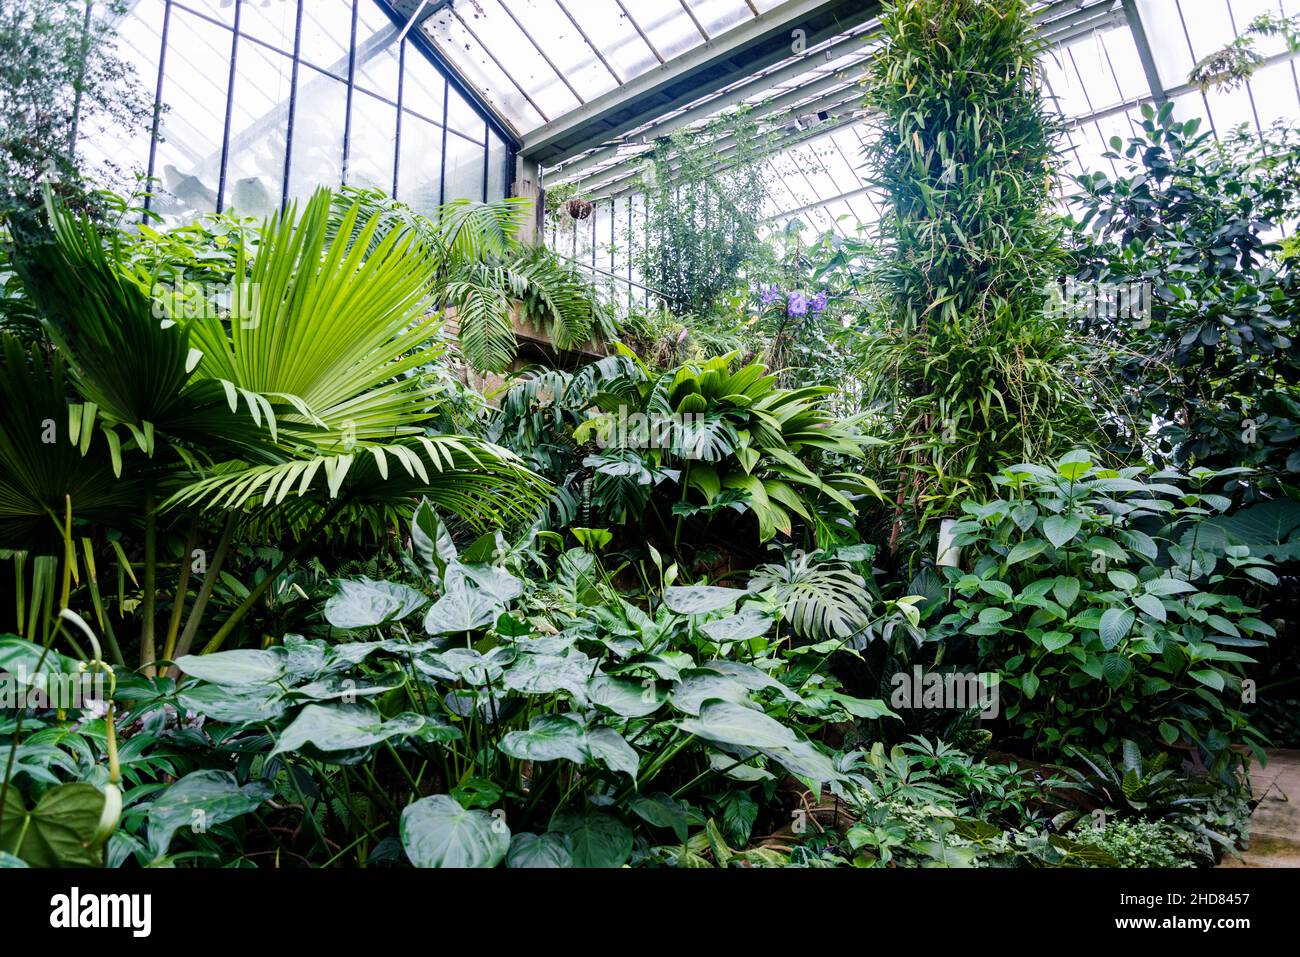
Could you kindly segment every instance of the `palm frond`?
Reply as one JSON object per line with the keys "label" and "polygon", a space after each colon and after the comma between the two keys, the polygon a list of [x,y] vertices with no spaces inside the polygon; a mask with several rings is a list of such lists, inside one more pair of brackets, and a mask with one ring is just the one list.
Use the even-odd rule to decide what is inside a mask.
{"label": "palm frond", "polygon": [[346,452],[305,454],[291,460],[269,465],[232,464],[213,475],[190,484],[169,498],[163,508],[262,509],[284,506],[299,510],[345,499],[350,505],[382,507],[401,500],[423,497],[467,520],[476,529],[525,523],[533,520],[551,492],[550,484],[528,470],[512,452],[471,437],[438,435],[407,438],[395,443],[358,445]]}

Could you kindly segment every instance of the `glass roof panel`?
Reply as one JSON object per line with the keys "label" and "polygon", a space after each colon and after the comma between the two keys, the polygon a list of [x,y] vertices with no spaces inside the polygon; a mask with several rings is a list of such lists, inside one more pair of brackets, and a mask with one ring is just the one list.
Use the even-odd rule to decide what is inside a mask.
{"label": "glass roof panel", "polygon": [[[672,130],[694,128],[742,104],[748,106],[779,144],[761,171],[769,192],[762,212],[773,227],[793,217],[813,228],[844,230],[846,216],[868,223],[877,221],[880,210],[862,181],[862,145],[871,128],[862,122],[860,77],[878,42],[870,39],[877,24],[872,21],[846,26],[845,33],[667,113],[586,154],[568,158],[544,173],[547,184],[577,180],[599,202],[609,202],[609,193],[634,188],[636,165],[650,142]],[[1055,45],[1043,62],[1049,94],[1068,124],[1063,143],[1062,195],[1077,189],[1072,177],[1099,169],[1113,176],[1117,167],[1105,157],[1111,137],[1129,138],[1141,127],[1141,104],[1154,102],[1138,42],[1117,0],[1039,0],[1034,9],[1050,23]],[[1240,123],[1263,126],[1300,117],[1300,64],[1279,39],[1257,38],[1255,47],[1268,61],[1250,82],[1232,91],[1217,87],[1203,94],[1187,80],[1195,62],[1226,45],[1262,13],[1300,14],[1300,0],[1135,0],[1162,87],[1169,92],[1179,118],[1201,117],[1218,134]],[[590,90],[614,89],[613,71],[628,80],[732,28],[781,5],[778,0],[575,0],[479,0],[483,9],[507,8],[536,32],[548,30],[551,44],[579,32],[566,13],[576,16],[588,35],[561,59],[541,37],[534,36],[556,63],[570,64],[574,75],[591,75]],[[540,117],[521,114],[515,128],[525,131],[542,124]],[[542,85],[524,88],[541,99],[545,78],[529,77]],[[586,98],[587,88],[569,78]]]}
{"label": "glass roof panel", "polygon": [[516,132],[522,135],[753,18],[763,8],[744,0],[476,0],[441,6],[421,22],[420,28]]}
{"label": "glass roof panel", "polygon": [[637,76],[657,66],[659,61],[624,13],[615,0],[554,0],[568,23],[568,13],[578,20],[587,39],[591,41],[622,80]]}

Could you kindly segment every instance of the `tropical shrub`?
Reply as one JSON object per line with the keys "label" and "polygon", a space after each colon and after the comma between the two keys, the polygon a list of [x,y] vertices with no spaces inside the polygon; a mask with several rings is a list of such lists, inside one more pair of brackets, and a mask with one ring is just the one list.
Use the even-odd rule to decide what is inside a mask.
{"label": "tropical shrub", "polygon": [[1114,860],[1114,866],[1129,868],[1186,868],[1195,866],[1193,858],[1197,850],[1183,833],[1166,823],[1137,820],[1118,820],[1108,823],[1103,827],[1081,833],[1081,841],[1098,848]]}
{"label": "tropical shrub", "polygon": [[[506,369],[518,353],[513,319],[516,303],[523,317],[546,331],[557,349],[573,349],[591,340],[602,342],[613,339],[618,331],[612,312],[595,297],[588,281],[546,248],[526,246],[516,238],[525,218],[533,213],[530,199],[513,198],[487,203],[456,199],[438,208],[431,216],[424,216],[379,190],[344,187],[335,196],[330,235],[340,231],[354,244],[363,225],[376,219],[379,227],[364,242],[372,250],[391,233],[404,238],[404,255],[424,270],[429,294],[439,307],[454,307],[461,355],[472,368],[498,372]],[[355,205],[362,214],[344,227],[343,222]]]}
{"label": "tropical shrub", "polygon": [[[1106,342],[1112,353],[1112,374],[1136,430],[1129,430],[1121,450],[1180,468],[1249,466],[1293,484],[1300,467],[1300,454],[1295,450],[1300,418],[1300,357],[1295,333],[1300,281],[1269,232],[1295,215],[1300,197],[1300,180],[1294,175],[1300,154],[1294,136],[1282,129],[1271,130],[1262,145],[1256,132],[1239,130],[1218,143],[1196,118],[1180,123],[1169,104],[1157,111],[1146,107],[1140,131],[1125,141],[1116,136],[1107,155],[1123,172],[1114,180],[1102,171],[1080,178],[1076,230],[1077,280],[1128,289],[1148,289],[1149,315],[1087,315],[1078,320],[1087,333]],[[1239,495],[1253,487],[1228,486]]]}
{"label": "tropical shrub", "polygon": [[1144,482],[1141,468],[1110,470],[1095,467],[1085,453],[1069,454],[1052,467],[1017,465],[995,481],[1004,496],[985,503],[964,502],[965,519],[955,527],[954,546],[963,549],[963,567],[944,567],[954,607],[929,634],[929,639],[968,642],[981,667],[1001,672],[1005,720],[1032,748],[1056,755],[1064,746],[1102,744],[1111,751],[1121,738],[1195,746],[1212,770],[1224,775],[1237,759],[1230,747],[1247,743],[1262,757],[1259,737],[1247,718],[1242,682],[1253,651],[1275,632],[1230,588],[1236,581],[1276,582],[1267,562],[1238,547],[1221,554],[1199,542],[1203,519],[1230,504],[1224,497],[1203,491],[1216,473],[1156,473]]}
{"label": "tropical shrub", "polygon": [[492,436],[540,468],[560,489],[562,514],[584,525],[630,525],[676,547],[687,523],[702,527],[731,512],[754,516],[758,543],[793,534],[798,520],[823,544],[854,538],[851,521],[857,497],[879,494],[874,482],[839,465],[861,459],[863,448],[877,441],[862,434],[853,420],[838,420],[824,408],[829,388],[780,389],[762,364],[737,365],[735,353],[657,373],[626,352],[594,364],[572,376],[552,371],[526,377],[506,396]]}
{"label": "tropical shrub", "polygon": [[[884,703],[846,696],[823,670],[827,647],[788,647],[774,635],[783,603],[742,589],[675,585],[677,566],[660,567],[648,609],[619,597],[595,553],[579,547],[542,559],[535,541],[513,546],[488,533],[461,550],[427,501],[416,510],[410,527],[409,582],[362,578],[336,581],[313,637],[291,634],[269,647],[180,656],[179,678],[124,675],[115,682],[124,742],[108,762],[125,790],[122,822],[103,852],[111,865],[223,859],[223,842],[239,841],[241,862],[273,851],[237,820],[249,814],[294,823],[287,853],[320,852],[324,861],[396,862],[403,853],[415,866],[617,866],[630,860],[678,864],[779,864],[785,856],[768,848],[745,848],[766,792],[789,775],[814,792],[844,790],[847,780],[815,735],[852,717],[888,718]],[[70,734],[55,736],[44,722],[33,723],[8,776],[10,823],[65,777],[102,783],[104,720],[90,712]],[[13,636],[0,640],[0,663],[31,665],[26,674],[77,672],[77,660]],[[32,857],[22,844],[13,852],[32,863],[78,861]],[[205,828],[189,828],[195,809],[205,812]]]}
{"label": "tropical shrub", "polygon": [[866,104],[878,117],[865,153],[870,178],[883,193],[880,260],[871,274],[879,308],[862,331],[860,376],[865,404],[877,407],[894,439],[889,455],[898,478],[892,493],[897,509],[890,545],[896,546],[904,523],[953,510],[959,495],[983,493],[987,476],[1016,461],[1052,456],[1088,440],[1095,426],[1092,353],[1046,306],[1046,285],[1061,258],[1060,231],[1048,211],[1056,167],[1058,125],[1041,84],[1039,56],[1043,50],[1021,0],[911,0],[886,6],[881,21],[886,45],[871,59],[866,77]]}
{"label": "tropical shrub", "polygon": [[[378,216],[358,226],[359,207],[353,205],[342,225],[365,240],[348,246],[328,241],[332,197],[321,190],[299,214],[294,209],[262,226],[252,256],[239,231],[226,234],[220,269],[229,276],[229,302],[223,310],[171,292],[178,267],[147,268],[138,244],[51,204],[49,233],[17,237],[12,259],[53,353],[5,340],[3,377],[11,399],[0,412],[0,517],[8,547],[34,558],[62,554],[63,513],[69,500],[93,588],[94,553],[111,556],[140,588],[128,606],[119,584],[118,622],[138,630],[141,665],[188,652],[237,538],[258,539],[273,528],[294,530],[296,540],[245,594],[207,644],[219,648],[300,553],[341,517],[349,528],[373,527],[410,509],[411,496],[425,495],[482,529],[529,517],[548,488],[510,453],[472,437],[428,433],[434,412],[430,395],[410,373],[429,360],[435,317],[428,312],[420,261],[403,255],[412,240],[391,233],[366,252],[380,225]],[[191,571],[203,576],[190,605]],[[171,605],[165,633],[159,630],[164,602]],[[48,582],[49,568],[33,561],[33,572]]]}

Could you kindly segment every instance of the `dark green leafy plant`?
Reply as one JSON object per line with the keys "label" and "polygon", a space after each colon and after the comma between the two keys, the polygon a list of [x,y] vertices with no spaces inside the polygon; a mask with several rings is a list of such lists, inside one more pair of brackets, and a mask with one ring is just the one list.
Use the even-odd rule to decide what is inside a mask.
{"label": "dark green leafy plant", "polygon": [[[1075,227],[1080,281],[1148,291],[1150,315],[1087,315],[1079,321],[1086,332],[1106,342],[1112,353],[1112,379],[1120,387],[1130,420],[1139,426],[1125,436],[1125,453],[1141,451],[1177,468],[1248,466],[1292,481],[1300,466],[1295,446],[1300,422],[1300,374],[1295,328],[1300,291],[1294,272],[1268,234],[1273,225],[1293,217],[1300,194],[1295,168],[1300,153],[1292,136],[1282,129],[1271,131],[1262,145],[1254,132],[1238,131],[1217,144],[1197,119],[1179,123],[1169,103],[1158,112],[1146,107],[1140,133],[1124,141],[1115,136],[1108,156],[1123,172],[1114,180],[1101,171],[1080,179],[1079,214]],[[1239,495],[1252,489],[1230,485]],[[1153,420],[1155,437],[1146,435]]]}
{"label": "dark green leafy plant", "polygon": [[1121,737],[1166,746],[1193,744],[1216,773],[1226,775],[1237,760],[1231,746],[1246,743],[1261,757],[1259,735],[1250,725],[1241,694],[1244,669],[1274,631],[1230,587],[1234,581],[1271,579],[1270,564],[1243,547],[1219,552],[1200,540],[1204,519],[1228,506],[1228,499],[1203,490],[1219,476],[1206,470],[1156,474],[1144,482],[1140,467],[1115,471],[1095,467],[1086,453],[1071,453],[1051,467],[1019,464],[994,481],[1006,496],[984,503],[964,502],[967,518],[956,526],[954,544],[963,550],[963,568],[944,568],[955,608],[929,633],[929,640],[970,641],[982,669],[999,671],[1007,730],[1050,754],[1066,746],[1102,744],[1112,751]]}
{"label": "dark green leafy plant", "polygon": [[[661,547],[679,542],[686,523],[703,525],[732,511],[755,517],[760,543],[780,534],[792,536],[799,520],[823,543],[851,534],[847,519],[856,512],[855,498],[879,492],[872,480],[838,466],[861,458],[863,448],[877,441],[862,434],[853,420],[837,419],[824,407],[829,388],[780,389],[762,364],[739,365],[732,354],[658,373],[628,354],[600,361],[574,375],[551,371],[525,377],[506,395],[493,435],[550,475],[561,489],[562,514],[589,524],[629,525],[658,535]],[[595,517],[579,517],[579,507]]]}
{"label": "dark green leafy plant", "polygon": [[1061,258],[1059,231],[1047,213],[1057,164],[1057,123],[1043,91],[1039,63],[1040,46],[1023,0],[912,0],[886,5],[881,26],[887,45],[869,62],[865,101],[879,116],[866,154],[870,176],[886,200],[880,227],[882,257],[873,275],[880,309],[863,331],[861,375],[865,402],[877,406],[895,438],[896,514],[890,545],[897,545],[904,520],[949,512],[960,495],[984,491],[986,477],[1012,461],[1050,456],[1088,439],[1096,422],[1091,408],[1096,395],[1090,350],[1045,308],[1045,287]]}
{"label": "dark green leafy plant", "polygon": [[[380,226],[365,240],[372,250],[387,236],[394,233],[410,242],[405,255],[424,268],[430,296],[440,306],[452,308],[460,349],[467,363],[475,369],[500,372],[508,367],[517,354],[515,322],[517,316],[543,329],[558,349],[574,349],[590,341],[604,342],[617,336],[613,315],[594,295],[589,283],[545,247],[527,247],[516,236],[532,208],[530,200],[514,198],[488,203],[461,200],[449,201],[427,218],[378,190],[345,187],[335,195],[330,235],[341,230],[354,242],[362,224],[376,218]],[[360,219],[344,228],[343,222],[355,204],[363,211]]]}

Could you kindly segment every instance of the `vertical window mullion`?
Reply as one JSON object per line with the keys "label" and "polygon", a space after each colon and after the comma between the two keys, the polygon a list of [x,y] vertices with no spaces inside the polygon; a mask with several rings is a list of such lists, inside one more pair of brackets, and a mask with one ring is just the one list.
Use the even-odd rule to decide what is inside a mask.
{"label": "vertical window mullion", "polygon": [[286,126],[285,154],[282,185],[281,213],[287,209],[289,201],[294,129],[295,125],[301,51],[301,41],[304,0],[297,0],[290,93]]}
{"label": "vertical window mullion", "polygon": [[146,218],[151,206],[153,195],[157,147],[159,139],[167,47],[172,8],[172,0],[165,0],[165,4],[160,39],[160,50],[154,102],[154,115],[152,119],[151,136],[147,166],[147,189],[142,217],[142,223]]}
{"label": "vertical window mullion", "polygon": [[353,100],[355,85],[357,24],[358,20],[358,0],[353,0],[349,47],[348,73],[345,106],[345,117],[341,174],[342,184],[347,185],[349,170]]}
{"label": "vertical window mullion", "polygon": [[399,67],[397,91],[397,110],[394,147],[394,165],[392,185],[392,194],[394,198],[398,197],[402,121],[404,97],[405,64],[408,41],[403,38],[398,50]]}
{"label": "vertical window mullion", "polygon": [[482,184],[482,201],[487,203],[488,199],[489,165],[491,151],[490,146],[490,126],[485,120],[484,129],[484,138],[483,142],[484,150]]}
{"label": "vertical window mullion", "polygon": [[242,6],[243,0],[235,0],[235,7],[231,43],[231,51],[228,78],[227,98],[223,130],[221,156],[218,181],[216,212],[221,213],[225,205],[225,189],[230,146],[230,140],[233,111],[233,102],[237,72],[237,63]]}
{"label": "vertical window mullion", "polygon": [[445,204],[447,200],[446,189],[447,142],[448,144],[447,132],[450,85],[448,80],[444,74],[444,90],[442,124],[442,145],[440,161],[439,196],[439,205]]}

